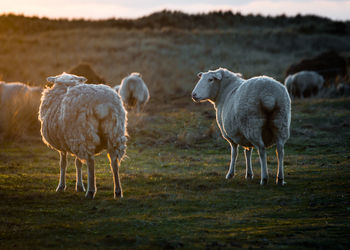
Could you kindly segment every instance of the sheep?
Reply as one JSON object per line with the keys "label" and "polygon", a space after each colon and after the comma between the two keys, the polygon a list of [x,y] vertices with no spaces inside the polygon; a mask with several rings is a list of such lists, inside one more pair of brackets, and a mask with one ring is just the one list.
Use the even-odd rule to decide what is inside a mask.
{"label": "sheep", "polygon": [[340,96],[349,96],[350,94],[350,85],[346,83],[340,83],[336,88],[336,93]]}
{"label": "sheep", "polygon": [[302,98],[312,96],[312,95],[316,95],[321,89],[322,88],[324,83],[324,79],[321,75],[314,71],[300,71],[300,72],[290,75],[286,78],[284,83],[288,90],[289,94],[293,97],[298,97]]}
{"label": "sheep", "polygon": [[58,151],[60,155],[60,179],[56,191],[64,191],[66,187],[65,182],[65,176],[67,161],[67,154],[71,154],[76,157],[75,161],[76,169],[76,191],[85,191],[82,179],[82,163],[86,163],[88,168],[88,185],[85,197],[91,199],[95,198],[96,188],[94,168],[94,156],[103,150],[107,149],[109,160],[114,182],[114,198],[123,197],[122,189],[119,177],[119,171],[120,163],[125,153],[127,137],[126,126],[127,122],[126,113],[119,95],[111,87],[101,84],[84,84],[88,80],[84,77],[63,73],[61,75],[48,77],[47,81],[53,83],[53,87],[45,89],[42,96],[39,113],[39,119],[41,123],[41,131],[42,139],[49,147]]}
{"label": "sheep", "polygon": [[196,102],[201,102],[208,101],[212,103],[216,111],[216,118],[218,126],[224,139],[228,141],[231,147],[231,161],[229,169],[226,176],[226,180],[232,178],[235,173],[235,165],[238,154],[238,145],[242,145],[245,151],[246,165],[246,179],[253,179],[253,172],[251,164],[251,154],[254,146],[258,150],[260,159],[261,171],[261,185],[267,184],[268,178],[268,174],[266,158],[266,148],[276,144],[277,149],[278,165],[276,183],[280,185],[285,185],[283,161],[284,155],[284,146],[290,135],[291,109],[291,103],[287,88],[272,78],[264,76],[255,77],[245,80],[240,77],[236,74],[224,68],[220,68],[212,71],[198,73],[199,80],[192,93],[192,99]]}
{"label": "sheep", "polygon": [[19,136],[29,132],[35,132],[39,133],[39,129],[38,112],[40,103],[40,99],[43,89],[40,87],[32,87],[20,82],[11,82],[7,83],[3,82],[0,82],[0,104],[1,108],[0,117],[0,131],[4,133],[5,136],[10,137],[15,136]]}
{"label": "sheep", "polygon": [[[141,77],[141,74],[135,72],[133,73],[132,73],[128,76],[122,79],[122,81],[119,89],[119,93],[124,103],[127,107],[129,109],[136,107],[137,112],[139,113],[140,111],[148,101],[150,97],[148,88]],[[117,86],[114,87],[117,88]]]}

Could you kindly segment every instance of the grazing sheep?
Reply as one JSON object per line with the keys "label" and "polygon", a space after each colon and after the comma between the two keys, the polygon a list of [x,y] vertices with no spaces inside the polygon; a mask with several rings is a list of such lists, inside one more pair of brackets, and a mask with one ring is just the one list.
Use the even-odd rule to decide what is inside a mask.
{"label": "grazing sheep", "polygon": [[312,96],[318,94],[321,89],[322,88],[324,83],[324,79],[321,75],[316,72],[312,71],[302,71],[291,75],[290,75],[285,79],[285,83],[284,83],[288,90],[289,94],[293,97],[298,97],[302,98]]}
{"label": "grazing sheep", "polygon": [[216,70],[197,74],[200,78],[192,93],[192,97],[195,102],[200,102],[207,101],[212,102],[216,111],[216,115],[217,123],[221,131],[222,135],[231,145],[231,161],[229,170],[226,176],[227,179],[232,178],[235,172],[235,164],[238,153],[238,145],[243,146],[245,150],[246,166],[246,178],[253,179],[253,172],[251,164],[251,155],[253,147],[257,148],[259,153],[261,168],[261,185],[266,184],[268,179],[268,175],[266,157],[266,148],[275,144],[277,144],[278,169],[276,183],[281,185],[285,185],[284,178],[283,160],[284,154],[284,145],[290,135],[291,107],[290,98],[286,89],[283,85],[271,78],[264,76],[256,77],[246,80],[242,79],[238,75],[227,70],[227,69],[220,68]]}
{"label": "grazing sheep", "polygon": [[0,116],[0,131],[7,137],[19,136],[26,133],[31,132],[39,132],[38,109],[39,111],[40,99],[43,88],[39,87],[31,87],[25,84],[18,82],[14,82],[10,83],[0,82],[0,105],[1,109]]}
{"label": "grazing sheep", "polygon": [[140,74],[138,73],[133,73],[123,79],[122,81],[119,89],[119,93],[125,105],[130,109],[134,108],[136,105],[137,112],[141,112],[140,111],[148,101],[150,97],[148,89],[146,85],[142,79]]}
{"label": "grazing sheep", "polygon": [[114,181],[114,198],[122,197],[122,190],[119,178],[119,167],[126,150],[126,112],[118,94],[113,89],[106,85],[84,84],[87,78],[64,73],[54,77],[47,77],[48,81],[54,83],[52,88],[45,89],[42,96],[39,114],[39,119],[41,123],[41,132],[43,141],[50,147],[60,152],[60,181],[56,191],[60,191],[65,190],[65,178],[67,153],[73,154],[76,158],[75,162],[76,166],[76,191],[85,191],[82,179],[82,175],[81,171],[82,163],[86,163],[88,168],[88,186],[86,194],[86,198],[93,198],[95,194],[96,190],[94,167],[94,155],[100,153],[102,150],[107,149]]}

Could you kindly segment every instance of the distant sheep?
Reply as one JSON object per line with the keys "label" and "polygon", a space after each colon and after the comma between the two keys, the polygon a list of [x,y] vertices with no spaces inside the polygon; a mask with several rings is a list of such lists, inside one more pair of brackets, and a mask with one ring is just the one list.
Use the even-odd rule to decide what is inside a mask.
{"label": "distant sheep", "polygon": [[302,71],[288,76],[285,80],[285,86],[287,87],[289,94],[293,97],[297,97],[302,98],[317,95],[322,88],[324,83],[324,79],[321,75],[316,72],[312,71]]}
{"label": "distant sheep", "polygon": [[238,145],[243,146],[245,150],[246,166],[246,179],[253,179],[253,172],[251,164],[251,155],[253,147],[257,148],[259,153],[261,168],[261,185],[267,184],[268,176],[266,156],[266,148],[277,143],[278,170],[276,184],[285,185],[283,164],[284,152],[284,145],[289,137],[290,133],[291,111],[291,102],[286,88],[280,83],[269,77],[262,76],[244,80],[236,74],[229,71],[226,69],[220,68],[216,70],[198,74],[200,79],[192,93],[192,97],[195,102],[200,102],[207,101],[212,102],[216,111],[216,115],[217,123],[221,131],[222,135],[231,145],[231,161],[229,170],[226,176],[227,179],[232,178],[235,172],[235,164],[238,153]]}
{"label": "distant sheep", "polygon": [[[148,88],[142,79],[140,74],[138,73],[133,73],[123,79],[120,86],[119,91],[119,93],[124,103],[127,107],[129,109],[136,107],[137,112],[141,112],[140,111],[148,101],[150,97]],[[117,88],[117,86],[114,87]]]}
{"label": "distant sheep", "polygon": [[346,83],[342,83],[338,84],[338,85],[336,89],[337,94],[340,96],[349,96],[350,94],[350,85]]}
{"label": "distant sheep", "polygon": [[0,131],[7,137],[20,136],[28,132],[39,132],[38,109],[39,111],[40,100],[41,94],[43,90],[41,87],[31,87],[25,84],[18,82],[4,83],[6,82],[0,82],[0,105],[1,109],[0,116]]}
{"label": "distant sheep", "polygon": [[58,76],[46,78],[48,82],[54,83],[53,87],[44,90],[41,102],[39,114],[39,119],[41,123],[41,132],[43,141],[50,147],[60,152],[60,181],[56,191],[62,191],[66,189],[65,180],[67,154],[73,154],[76,158],[75,162],[76,166],[76,191],[85,191],[82,179],[82,173],[81,171],[82,163],[86,163],[88,168],[88,186],[86,194],[86,198],[93,198],[96,192],[96,188],[94,166],[94,155],[100,153],[102,150],[107,149],[114,180],[114,198],[122,197],[122,190],[119,178],[119,167],[126,150],[126,126],[127,120],[124,108],[119,96],[113,89],[106,85],[84,84],[87,79],[84,77],[64,73]]}

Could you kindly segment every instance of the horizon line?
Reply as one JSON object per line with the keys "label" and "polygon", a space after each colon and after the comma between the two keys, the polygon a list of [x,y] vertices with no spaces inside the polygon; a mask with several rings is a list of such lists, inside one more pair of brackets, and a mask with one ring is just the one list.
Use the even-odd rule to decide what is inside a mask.
{"label": "horizon line", "polygon": [[234,15],[251,16],[261,16],[265,18],[275,18],[283,16],[287,18],[294,18],[298,16],[306,17],[311,16],[322,18],[337,22],[350,22],[350,18],[345,20],[333,18],[313,13],[304,13],[288,14],[284,12],[277,14],[250,13],[243,13],[240,11],[234,11],[231,9],[216,9],[204,11],[192,12],[184,11],[180,9],[173,9],[163,8],[163,9],[152,11],[148,14],[144,14],[134,17],[121,17],[116,16],[96,17],[79,17],[57,16],[51,16],[35,14],[27,14],[23,12],[15,12],[11,11],[7,12],[0,12],[0,16],[11,15],[18,16],[22,16],[28,18],[34,18],[54,20],[61,20],[76,21],[80,20],[89,21],[105,21],[113,19],[116,20],[135,20],[143,18],[148,17],[154,14],[164,12],[177,12],[189,15],[208,15],[212,13],[226,12],[230,12]]}

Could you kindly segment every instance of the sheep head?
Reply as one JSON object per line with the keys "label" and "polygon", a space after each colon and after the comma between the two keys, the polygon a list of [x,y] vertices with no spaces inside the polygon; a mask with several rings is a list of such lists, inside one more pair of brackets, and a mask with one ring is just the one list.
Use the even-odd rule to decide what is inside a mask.
{"label": "sheep head", "polygon": [[220,81],[221,81],[223,77],[223,73],[221,69],[217,69],[219,70],[198,73],[197,75],[200,79],[196,85],[192,93],[192,99],[196,102],[214,101],[218,93],[220,85]]}
{"label": "sheep head", "polygon": [[63,72],[62,74],[55,76],[51,76],[47,78],[47,81],[51,83],[60,83],[64,84],[71,83],[84,83],[88,80],[86,78],[82,76],[78,76],[71,74],[70,74]]}

